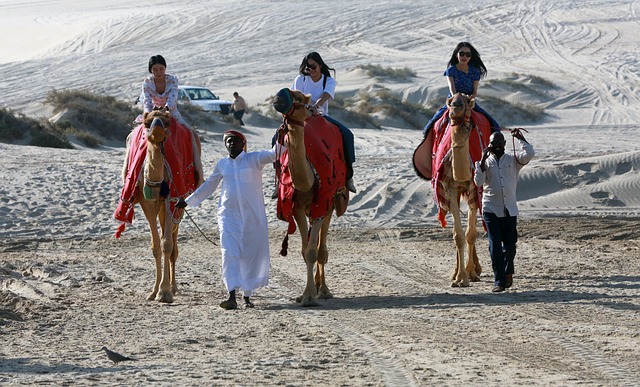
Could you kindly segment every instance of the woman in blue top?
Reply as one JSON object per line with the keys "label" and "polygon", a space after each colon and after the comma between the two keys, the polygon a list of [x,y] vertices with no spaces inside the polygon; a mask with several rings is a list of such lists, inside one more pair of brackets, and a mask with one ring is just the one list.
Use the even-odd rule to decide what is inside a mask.
{"label": "woman in blue top", "polygon": [[[479,80],[487,75],[487,70],[481,59],[477,50],[469,42],[460,42],[455,48],[446,70],[444,74],[447,78],[449,87],[449,98],[458,92],[466,94],[472,98],[476,98],[478,88]],[[426,136],[428,132],[436,121],[443,115],[447,108],[446,105],[439,109],[423,130],[423,136]],[[498,130],[500,126],[489,114],[482,109],[476,101],[474,110],[485,115],[490,122],[491,132]]]}

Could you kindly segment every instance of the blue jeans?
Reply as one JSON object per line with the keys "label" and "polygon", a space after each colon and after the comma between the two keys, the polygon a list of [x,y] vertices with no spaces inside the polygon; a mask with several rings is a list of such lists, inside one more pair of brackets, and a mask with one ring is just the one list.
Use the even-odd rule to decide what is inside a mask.
{"label": "blue jeans", "polygon": [[484,213],[483,218],[487,229],[489,244],[489,250],[493,268],[495,285],[505,286],[506,275],[510,274],[514,274],[514,260],[516,253],[516,243],[518,238],[517,229],[517,217],[510,216],[507,211],[507,216],[503,217],[499,217],[492,213]]}
{"label": "blue jeans", "polygon": [[356,160],[355,155],[354,136],[351,130],[335,119],[325,114],[324,118],[330,122],[338,126],[342,135],[343,143],[345,158],[347,164],[351,165]]}
{"label": "blue jeans", "polygon": [[[426,136],[437,120],[441,118],[448,108],[445,104],[444,106],[439,109],[425,126],[422,133],[424,138]],[[492,133],[495,131],[499,130],[500,127],[496,120],[491,116],[483,109],[476,103],[474,106],[473,110],[482,114],[489,120],[490,124],[490,132]]]}

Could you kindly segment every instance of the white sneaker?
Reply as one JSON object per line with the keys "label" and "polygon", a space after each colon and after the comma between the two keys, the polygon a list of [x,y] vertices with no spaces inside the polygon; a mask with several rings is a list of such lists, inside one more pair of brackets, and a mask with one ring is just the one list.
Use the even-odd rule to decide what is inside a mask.
{"label": "white sneaker", "polygon": [[346,187],[349,191],[353,193],[357,193],[357,190],[354,183],[352,178],[350,179],[348,179],[346,183]]}

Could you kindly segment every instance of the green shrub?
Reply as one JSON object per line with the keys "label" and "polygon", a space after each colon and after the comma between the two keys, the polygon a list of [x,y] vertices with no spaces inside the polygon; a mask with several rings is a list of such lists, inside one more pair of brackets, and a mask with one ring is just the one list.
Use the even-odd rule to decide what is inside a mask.
{"label": "green shrub", "polygon": [[404,81],[417,76],[417,74],[411,69],[407,67],[401,68],[382,67],[381,65],[359,65],[355,68],[362,69],[369,77],[378,78],[387,78],[391,79]]}
{"label": "green shrub", "polygon": [[82,143],[88,147],[92,148],[96,148],[102,144],[102,142],[97,138],[90,133],[84,131],[77,134],[76,133],[76,138],[82,142]]}
{"label": "green shrub", "polygon": [[38,125],[37,121],[30,119],[23,114],[17,114],[10,109],[2,108],[0,111],[0,141],[10,143],[14,140],[18,140],[23,139],[25,133],[29,133]]}
{"label": "green shrub", "polygon": [[38,120],[28,117],[21,113],[17,114],[11,110],[2,108],[0,111],[0,141],[4,142],[11,143],[15,140],[19,140],[30,137],[29,144],[37,146],[61,148],[73,148],[64,135],[64,131],[59,128],[52,125],[46,120]]}
{"label": "green shrub", "polygon": [[132,122],[139,113],[128,103],[118,100],[113,97],[94,94],[86,90],[65,90],[61,91],[53,90],[47,96],[45,102],[53,106],[55,113],[66,110],[75,111],[74,123],[76,127],[81,127],[86,130],[94,131],[104,138],[121,139],[126,138],[131,129]]}
{"label": "green shrub", "polygon": [[73,147],[69,141],[64,137],[45,131],[42,131],[32,136],[29,145],[54,148],[72,149]]}

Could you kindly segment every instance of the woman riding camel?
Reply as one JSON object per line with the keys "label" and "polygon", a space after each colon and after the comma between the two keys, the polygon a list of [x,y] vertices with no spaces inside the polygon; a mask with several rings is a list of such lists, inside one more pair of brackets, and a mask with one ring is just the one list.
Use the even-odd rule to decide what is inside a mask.
{"label": "woman riding camel", "polygon": [[336,83],[335,78],[331,77],[330,70],[336,72],[325,63],[319,53],[315,52],[311,52],[304,57],[299,68],[299,74],[294,80],[291,89],[300,91],[304,94],[311,96],[311,101],[310,108],[314,115],[323,115],[326,119],[335,124],[339,127],[343,139],[344,151],[347,164],[347,181],[346,186],[349,191],[356,193],[357,191],[353,179],[353,170],[352,165],[355,160],[354,137],[352,132],[345,126],[328,116],[329,106],[329,101],[334,98]]}
{"label": "woman riding camel", "polygon": [[[447,68],[444,74],[447,78],[449,89],[449,98],[458,92],[469,95],[473,100],[477,96],[479,81],[487,74],[487,70],[477,50],[468,42],[460,42],[455,48],[453,52]],[[425,137],[436,121],[441,118],[447,108],[446,104],[436,112],[436,113],[423,129],[423,136]],[[487,112],[482,109],[476,101],[473,110],[485,115],[490,123],[492,133],[501,127]]]}
{"label": "woman riding camel", "polygon": [[[143,116],[139,116],[135,122],[142,123],[144,119],[144,115],[156,109],[161,108],[167,109],[178,125],[182,125],[190,130],[197,139],[199,136],[195,130],[186,123],[177,108],[178,92],[178,77],[166,73],[167,64],[164,57],[160,55],[155,55],[150,57],[148,64],[148,70],[150,74],[143,82],[142,89],[142,93],[140,97],[143,107]],[[196,155],[194,161],[195,167],[198,173],[199,179],[198,186],[203,182],[203,171],[202,162],[199,155]]]}

